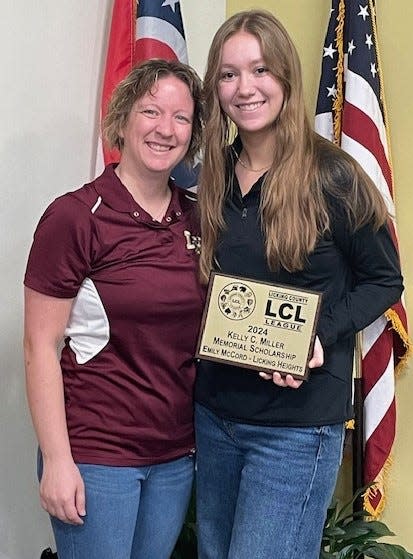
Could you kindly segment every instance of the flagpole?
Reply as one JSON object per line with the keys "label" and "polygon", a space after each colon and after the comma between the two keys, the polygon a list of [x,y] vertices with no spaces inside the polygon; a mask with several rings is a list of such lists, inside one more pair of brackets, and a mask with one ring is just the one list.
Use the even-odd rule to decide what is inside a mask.
{"label": "flagpole", "polygon": [[[352,439],[352,473],[353,495],[364,485],[363,475],[364,467],[364,422],[363,403],[362,380],[362,334],[360,331],[356,336],[355,359],[354,384],[354,404],[355,424]],[[359,496],[355,501],[353,507],[355,513],[363,510],[363,497]]]}

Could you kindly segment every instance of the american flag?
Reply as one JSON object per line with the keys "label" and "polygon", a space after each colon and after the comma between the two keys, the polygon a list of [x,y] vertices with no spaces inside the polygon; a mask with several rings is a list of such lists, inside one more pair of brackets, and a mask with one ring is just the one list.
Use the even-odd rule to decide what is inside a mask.
{"label": "american flag", "polygon": [[[101,107],[101,121],[104,118],[112,92],[116,86],[132,69],[135,65],[147,59],[154,58],[163,58],[169,60],[178,60],[187,64],[188,58],[181,10],[179,0],[114,0],[103,84]],[[197,181],[199,166],[199,161],[192,169],[188,169],[187,165],[181,163],[173,170],[172,175],[179,186],[187,188],[194,188]],[[100,144],[97,149],[103,153],[103,161],[100,166],[119,161],[119,153],[115,150],[108,149]],[[99,165],[101,158],[98,153],[97,160]]]}
{"label": "american flag", "polygon": [[[393,181],[387,129],[382,77],[378,50],[375,6],[373,0],[333,0],[323,52],[322,68],[316,112],[315,127],[317,132],[340,146],[358,161],[374,182],[382,195],[392,218],[390,225],[395,243],[397,244],[394,216]],[[405,362],[409,349],[406,314],[401,300],[362,332],[362,382],[364,425],[364,484],[375,483],[364,497],[364,508],[376,518],[382,511],[385,503],[385,475],[390,462],[391,451],[395,436],[396,416],[394,375],[397,368]]]}

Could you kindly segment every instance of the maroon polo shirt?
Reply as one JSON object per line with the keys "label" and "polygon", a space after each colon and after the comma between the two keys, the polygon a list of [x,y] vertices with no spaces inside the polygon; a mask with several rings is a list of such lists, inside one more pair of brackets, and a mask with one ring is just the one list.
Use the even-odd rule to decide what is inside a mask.
{"label": "maroon polo shirt", "polygon": [[136,202],[114,173],[114,166],[109,166],[99,178],[77,190],[61,196],[48,207],[37,227],[26,270],[25,285],[34,290],[57,298],[74,298],[61,359],[65,394],[67,423],[73,456],[76,462],[125,466],[147,465],[171,460],[189,453],[194,444],[192,420],[192,395],[195,370],[193,359],[204,294],[198,282],[196,249],[199,245],[199,232],[192,195],[172,185],[171,203],[161,224],[155,222]]}

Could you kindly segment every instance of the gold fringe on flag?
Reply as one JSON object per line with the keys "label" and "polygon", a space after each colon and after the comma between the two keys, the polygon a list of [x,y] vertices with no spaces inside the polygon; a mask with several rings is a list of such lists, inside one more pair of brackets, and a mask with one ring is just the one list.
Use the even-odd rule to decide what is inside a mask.
{"label": "gold fringe on flag", "polygon": [[342,114],[344,99],[344,32],[345,10],[345,0],[340,0],[337,18],[338,23],[335,29],[336,33],[335,43],[337,48],[338,54],[337,69],[336,73],[337,93],[333,103],[333,123],[334,143],[340,147],[341,141],[341,134]]}
{"label": "gold fringe on flag", "polygon": [[395,372],[396,376],[400,374],[404,369],[406,365],[408,358],[411,356],[413,347],[405,328],[398,314],[394,309],[390,308],[385,313],[385,315],[390,324],[390,328],[396,331],[403,343],[405,350],[404,354],[401,356],[396,356],[399,361],[396,367]]}
{"label": "gold fringe on flag", "polygon": [[345,429],[348,430],[354,430],[355,428],[355,419],[351,419],[345,422]]}
{"label": "gold fringe on flag", "polygon": [[[387,485],[388,475],[393,462],[392,455],[389,455],[383,467],[377,476],[373,485],[367,489],[363,496],[363,504],[364,508],[370,515],[374,519],[378,519],[382,514],[386,504],[385,489]],[[378,505],[374,508],[371,503],[371,499],[374,499],[377,495],[378,490],[381,496]]]}

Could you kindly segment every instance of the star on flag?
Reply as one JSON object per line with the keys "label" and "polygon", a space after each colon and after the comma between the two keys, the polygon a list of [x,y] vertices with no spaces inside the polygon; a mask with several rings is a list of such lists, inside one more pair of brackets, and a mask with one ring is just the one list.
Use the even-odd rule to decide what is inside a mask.
{"label": "star on flag", "polygon": [[364,6],[359,5],[360,11],[357,15],[363,17],[363,21],[365,21],[367,17],[369,17],[368,9],[368,5]]}
{"label": "star on flag", "polygon": [[169,6],[174,13],[175,13],[175,8],[176,4],[179,4],[179,0],[166,0],[162,3],[162,7],[164,7]]}

